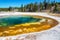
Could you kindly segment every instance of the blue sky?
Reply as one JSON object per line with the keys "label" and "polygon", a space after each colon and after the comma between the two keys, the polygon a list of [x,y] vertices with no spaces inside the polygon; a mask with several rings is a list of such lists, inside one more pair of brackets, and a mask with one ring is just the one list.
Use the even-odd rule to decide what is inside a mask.
{"label": "blue sky", "polygon": [[[15,7],[20,7],[22,3],[24,5],[31,3],[38,2],[38,3],[41,2],[45,1],[43,0],[0,0],[0,8],[6,8],[10,6]],[[58,2],[60,2],[60,0],[56,0]],[[50,0],[50,1],[54,1],[55,0]]]}

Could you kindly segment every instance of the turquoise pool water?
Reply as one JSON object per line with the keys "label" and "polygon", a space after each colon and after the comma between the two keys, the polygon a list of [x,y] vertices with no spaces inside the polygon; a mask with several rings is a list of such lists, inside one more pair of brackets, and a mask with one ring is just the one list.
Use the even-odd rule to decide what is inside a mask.
{"label": "turquoise pool water", "polygon": [[18,24],[20,24],[27,23],[40,21],[42,19],[36,18],[31,17],[33,16],[7,16],[9,17],[4,17],[0,18],[0,27],[4,27],[11,26]]}

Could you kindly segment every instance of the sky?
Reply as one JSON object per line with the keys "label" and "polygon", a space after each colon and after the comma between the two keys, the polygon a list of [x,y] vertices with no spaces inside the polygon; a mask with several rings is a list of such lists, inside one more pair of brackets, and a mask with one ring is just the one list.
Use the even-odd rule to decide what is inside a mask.
{"label": "sky", "polygon": [[[0,0],[0,8],[6,8],[10,6],[15,7],[20,7],[22,5],[20,4],[26,5],[30,3],[34,3],[35,2],[40,3],[38,2],[43,2],[45,0]],[[50,2],[54,1],[54,0],[50,0]],[[56,0],[58,2],[60,2],[60,0]]]}

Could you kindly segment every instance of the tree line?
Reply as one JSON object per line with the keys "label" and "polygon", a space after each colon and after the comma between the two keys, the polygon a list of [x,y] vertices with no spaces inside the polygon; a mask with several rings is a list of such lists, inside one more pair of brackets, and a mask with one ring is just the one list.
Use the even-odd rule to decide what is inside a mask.
{"label": "tree line", "polygon": [[21,7],[14,7],[4,8],[0,8],[0,11],[11,11],[12,10],[13,12],[14,9],[18,9],[19,12],[39,12],[43,10],[50,10],[51,8],[51,7],[55,6],[53,12],[56,12],[58,9],[60,11],[58,8],[58,7],[60,4],[60,3],[56,2],[55,1],[55,0],[54,1],[50,3],[50,0],[48,0],[48,2],[45,1],[47,0],[42,1],[44,2],[36,3],[38,2],[28,4],[26,5],[21,4]]}

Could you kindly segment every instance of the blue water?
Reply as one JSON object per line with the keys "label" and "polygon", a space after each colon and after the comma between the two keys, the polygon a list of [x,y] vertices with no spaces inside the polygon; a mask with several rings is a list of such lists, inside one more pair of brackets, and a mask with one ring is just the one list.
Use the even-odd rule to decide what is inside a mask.
{"label": "blue water", "polygon": [[36,22],[42,19],[37,18],[34,18],[30,16],[12,16],[10,17],[6,17],[0,18],[0,26],[4,27],[11,26],[18,24],[28,23],[32,22]]}

